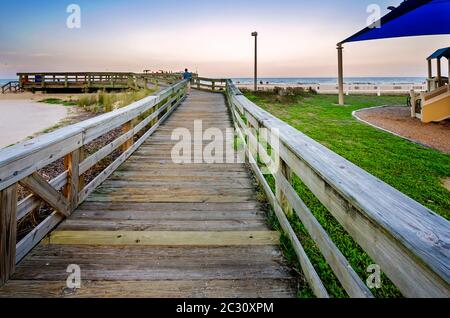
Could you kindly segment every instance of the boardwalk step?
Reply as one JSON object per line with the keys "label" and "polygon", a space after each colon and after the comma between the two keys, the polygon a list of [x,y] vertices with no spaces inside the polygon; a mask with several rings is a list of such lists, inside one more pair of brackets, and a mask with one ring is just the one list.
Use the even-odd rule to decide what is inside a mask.
{"label": "boardwalk step", "polygon": [[180,280],[174,281],[170,280],[152,281],[88,281],[82,282],[82,288],[75,290],[69,290],[66,286],[66,281],[43,281],[15,280],[11,281],[0,290],[0,297],[69,297],[67,298],[75,297],[90,298],[94,297],[125,298],[200,298],[204,297],[213,298],[280,298],[293,297],[296,293],[296,282],[292,278],[288,279],[250,279],[228,280]]}
{"label": "boardwalk step", "polygon": [[137,245],[140,246],[231,246],[254,245],[275,245],[279,243],[279,233],[271,231],[230,231],[222,232],[210,231],[206,232],[196,231],[152,231],[148,232],[138,231],[53,231],[43,242],[43,244],[72,245],[98,245],[121,246]]}
{"label": "boardwalk step", "polygon": [[188,220],[129,220],[107,219],[97,220],[91,219],[81,220],[71,219],[66,221],[58,228],[62,231],[263,231],[267,229],[265,219],[255,217],[252,219],[243,220],[231,217],[226,220],[213,220],[209,219],[199,220],[192,219]]}
{"label": "boardwalk step", "polygon": [[[199,280],[252,278],[256,279],[269,278],[288,278],[291,274],[289,268],[280,266],[284,262],[281,254],[276,246],[210,247],[181,247],[174,248],[160,247],[148,248],[144,246],[115,247],[80,245],[53,245],[49,246],[42,246],[19,265],[13,279],[18,280],[36,279],[41,280],[62,280],[67,277],[66,269],[69,264],[76,264],[82,269],[82,279],[87,280],[175,280],[194,279]],[[45,271],[40,270],[45,267]]]}

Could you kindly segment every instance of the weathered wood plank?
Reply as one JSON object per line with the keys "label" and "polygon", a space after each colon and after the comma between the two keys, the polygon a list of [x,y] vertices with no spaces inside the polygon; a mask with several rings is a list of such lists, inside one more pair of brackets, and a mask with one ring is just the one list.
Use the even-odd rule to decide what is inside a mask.
{"label": "weathered wood plank", "polygon": [[185,180],[181,178],[175,180],[172,178],[153,178],[133,180],[132,177],[126,180],[114,179],[110,178],[102,184],[103,187],[112,189],[117,188],[123,188],[129,186],[133,188],[143,188],[166,187],[170,185],[174,186],[174,182],[176,182],[176,187],[191,188],[210,187],[216,189],[254,189],[254,185],[252,181],[247,178],[230,178],[218,181],[219,180],[210,180],[206,179],[202,180]]}
{"label": "weathered wood plank", "polygon": [[149,232],[137,231],[54,231],[42,242],[46,244],[73,245],[98,245],[121,246],[137,245],[142,246],[225,246],[258,245],[276,245],[279,241],[279,236],[278,232],[264,231],[251,231],[247,232],[243,231],[210,232],[192,231],[188,232],[178,231],[153,231]]}
{"label": "weathered wood plank", "polygon": [[[32,194],[19,202],[17,209],[17,220],[19,221],[31,212],[36,209],[42,204],[42,200],[38,197]],[[57,190],[61,190],[67,183],[68,175],[68,171],[66,171],[48,183]]]}
{"label": "weathered wood plank", "polygon": [[43,221],[35,228],[20,241],[17,245],[16,259],[16,263],[19,263],[45,236],[57,226],[60,222],[64,220],[64,216],[56,212],[54,212]]}
{"label": "weathered wood plank", "polygon": [[[229,279],[239,279],[243,277],[250,279],[273,278],[286,279],[291,277],[290,268],[279,265],[285,263],[277,246],[192,247],[179,247],[171,248],[159,247],[149,248],[137,246],[119,248],[111,247],[85,246],[50,246],[46,245],[37,247],[18,267],[12,280],[27,280],[32,279],[53,281],[64,280],[67,276],[66,269],[68,264],[77,264],[82,268],[83,280],[173,280],[196,279],[200,280]],[[45,271],[40,270],[45,267]]]}
{"label": "weathered wood plank", "polygon": [[78,193],[81,189],[80,184],[80,173],[79,169],[80,157],[80,150],[78,149],[66,156],[65,161],[65,167],[67,172],[67,181],[64,190],[64,194],[68,201],[68,205],[69,213],[73,212],[78,206]]}
{"label": "weathered wood plank", "polygon": [[17,206],[17,183],[5,189],[0,191],[0,286],[3,286],[10,278],[15,271],[16,244],[17,224],[16,212]]}
{"label": "weathered wood plank", "polygon": [[209,218],[202,220],[165,220],[167,219],[159,220],[121,220],[115,219],[111,220],[105,219],[84,219],[83,220],[71,219],[67,220],[57,229],[63,231],[263,231],[267,229],[266,220],[261,218],[243,219],[238,219],[235,217],[225,220],[214,220]]}
{"label": "weathered wood plank", "polygon": [[66,287],[66,281],[57,282],[47,281],[10,281],[7,285],[0,289],[0,297],[17,297],[21,298],[28,297],[55,298],[61,297],[66,298],[118,298],[198,298],[202,297],[215,298],[280,298],[293,297],[296,292],[296,282],[291,279],[244,279],[235,280],[209,280],[205,281],[193,280],[189,281],[185,280],[170,281],[172,280],[152,281],[124,281],[120,282],[112,281],[95,281],[91,282],[87,281],[82,283],[83,288],[69,291]]}
{"label": "weathered wood plank", "polygon": [[21,180],[20,184],[26,187],[39,197],[46,202],[60,213],[66,216],[70,216],[69,207],[69,201],[59,192],[54,188],[44,179],[37,173],[33,173],[33,174]]}
{"label": "weathered wood plank", "polygon": [[[146,220],[153,222],[164,221],[164,222],[173,221],[222,221],[229,220],[227,221],[259,220],[263,222],[265,221],[265,214],[258,209],[248,210],[235,210],[229,211],[217,209],[217,210],[206,209],[202,211],[201,210],[191,211],[184,209],[179,210],[175,208],[168,209],[165,211],[135,211],[131,206],[121,210],[109,210],[100,208],[96,210],[87,210],[83,209],[75,211],[71,216],[70,220],[114,220],[121,221],[125,220],[129,221]],[[172,205],[164,204],[169,207]]]}
{"label": "weathered wood plank", "polygon": [[254,201],[238,203],[234,202],[230,203],[207,203],[203,204],[193,203],[173,203],[169,204],[163,203],[124,203],[120,202],[114,203],[90,202],[85,202],[79,207],[77,211],[96,211],[100,210],[115,211],[126,211],[149,212],[162,212],[185,211],[189,212],[206,211],[206,212],[221,211],[233,212],[234,211],[252,211],[256,210],[260,211],[262,209],[261,204],[254,200]]}

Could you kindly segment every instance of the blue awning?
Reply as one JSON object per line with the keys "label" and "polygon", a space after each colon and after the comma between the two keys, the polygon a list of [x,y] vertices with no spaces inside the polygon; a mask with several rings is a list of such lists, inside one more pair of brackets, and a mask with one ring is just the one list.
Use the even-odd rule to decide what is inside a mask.
{"label": "blue awning", "polygon": [[435,52],[430,56],[426,59],[429,60],[435,59],[439,59],[443,57],[450,59],[450,47],[446,48],[444,48],[440,49]]}
{"label": "blue awning", "polygon": [[367,27],[354,35],[343,41],[341,43],[390,38],[429,35],[450,34],[450,0],[407,0],[382,18],[379,22],[380,28]]}

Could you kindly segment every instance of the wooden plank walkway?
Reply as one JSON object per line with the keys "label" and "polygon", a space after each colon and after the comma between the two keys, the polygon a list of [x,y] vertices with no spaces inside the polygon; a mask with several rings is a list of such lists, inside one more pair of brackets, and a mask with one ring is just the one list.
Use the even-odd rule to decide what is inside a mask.
{"label": "wooden plank walkway", "polygon": [[[295,297],[297,282],[292,272],[285,264],[278,245],[279,234],[268,229],[263,212],[256,198],[255,188],[245,164],[173,164],[171,158],[171,150],[176,141],[171,140],[172,130],[183,126],[192,132],[195,120],[202,120],[203,129],[214,127],[223,130],[232,126],[223,95],[193,91],[189,97],[159,130],[143,144],[134,155],[83,203],[76,211],[42,242],[18,265],[15,275],[0,291],[0,297]],[[81,266],[82,289],[72,290],[66,288],[67,268],[71,263]]]}

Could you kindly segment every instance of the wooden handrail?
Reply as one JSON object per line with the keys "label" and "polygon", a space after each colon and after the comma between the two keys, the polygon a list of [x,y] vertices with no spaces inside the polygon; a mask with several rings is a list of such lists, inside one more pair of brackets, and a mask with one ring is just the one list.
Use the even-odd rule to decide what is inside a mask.
{"label": "wooden handrail", "polygon": [[[290,173],[297,175],[353,238],[380,267],[406,297],[450,297],[450,223],[432,211],[303,134],[259,107],[247,99],[229,79],[226,93],[236,129],[246,148],[247,158],[258,180],[262,185],[283,229],[293,244],[306,278],[316,295],[320,297],[328,296],[322,284],[285,216],[293,210],[299,217],[348,294],[352,297],[372,297],[371,293],[358,277],[296,192],[290,181]],[[264,160],[279,161],[281,169],[271,172],[276,181],[276,194],[273,193],[255,160],[257,156]],[[271,139],[265,140],[272,148],[271,152],[277,159],[271,158],[258,139],[262,128],[279,133],[277,144]]]}
{"label": "wooden handrail", "polygon": [[[14,266],[46,235],[60,222],[74,211],[78,205],[123,163],[172,113],[185,97],[188,81],[181,81],[157,94],[145,98],[126,107],[58,130],[4,149],[0,150],[0,210],[0,224],[5,227],[0,230],[8,236],[0,235],[0,286],[14,273]],[[21,219],[40,205],[42,199],[56,210],[17,244],[10,244],[10,236],[15,238],[17,220]],[[86,159],[81,154],[83,147],[99,137],[119,127],[126,127],[122,135]],[[123,145],[122,154],[87,185],[85,187],[81,179],[83,174],[115,150]],[[61,158],[65,158],[66,171],[49,183],[39,175],[37,171]],[[17,204],[16,194],[18,182],[34,193]],[[150,126],[135,143],[133,137]],[[63,194],[57,191],[64,188]]]}
{"label": "wooden handrail", "polygon": [[200,90],[205,90],[215,92],[221,92],[221,93],[225,92],[226,88],[226,84],[227,80],[225,79],[210,79],[202,77],[195,76],[191,78],[191,84],[193,88]]}
{"label": "wooden handrail", "polygon": [[19,81],[11,81],[1,86],[1,89],[3,94],[8,91],[13,92],[13,89],[15,93],[16,92],[19,90]]}
{"label": "wooden handrail", "polygon": [[157,81],[163,81],[169,83],[176,83],[182,79],[182,73],[141,73],[119,72],[32,72],[30,73],[17,73],[19,80],[21,89],[32,90],[44,90],[67,89],[88,90],[111,89],[127,89],[146,88],[148,82],[152,80]]}

